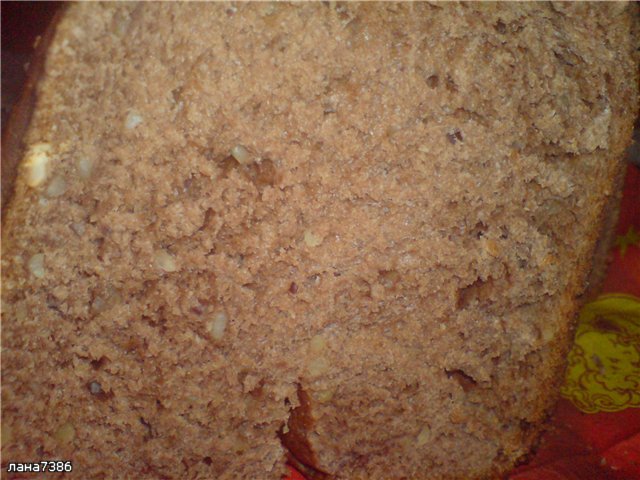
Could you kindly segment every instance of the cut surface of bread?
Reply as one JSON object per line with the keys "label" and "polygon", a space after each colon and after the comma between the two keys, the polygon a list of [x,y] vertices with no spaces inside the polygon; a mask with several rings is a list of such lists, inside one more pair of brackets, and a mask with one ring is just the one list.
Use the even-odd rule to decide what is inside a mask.
{"label": "cut surface of bread", "polygon": [[330,2],[290,4],[86,3],[68,6],[58,23],[37,88],[37,98],[2,230],[2,462],[70,458],[79,478],[279,479],[288,454],[322,477],[352,479],[479,479],[502,475],[531,450],[555,401],[579,299],[585,288],[600,231],[616,189],[638,105],[636,5],[579,3],[459,4]]}

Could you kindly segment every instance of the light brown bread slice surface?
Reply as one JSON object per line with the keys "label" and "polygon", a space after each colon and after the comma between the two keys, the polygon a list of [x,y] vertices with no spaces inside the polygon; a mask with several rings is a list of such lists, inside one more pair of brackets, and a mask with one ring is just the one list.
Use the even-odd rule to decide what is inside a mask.
{"label": "light brown bread slice surface", "polygon": [[500,475],[532,449],[555,398],[580,295],[584,292],[598,235],[606,217],[638,107],[637,6],[624,4],[429,4],[425,3],[181,4],[72,4],[62,16],[49,49],[2,233],[2,462],[50,458],[72,459],[78,478],[281,478],[287,453],[321,474],[346,479],[479,479]]}

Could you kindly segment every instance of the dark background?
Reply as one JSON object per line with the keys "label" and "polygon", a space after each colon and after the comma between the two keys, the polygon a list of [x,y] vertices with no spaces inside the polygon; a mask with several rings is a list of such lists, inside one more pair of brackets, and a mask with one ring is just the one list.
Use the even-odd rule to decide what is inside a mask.
{"label": "dark background", "polygon": [[12,106],[19,97],[25,78],[29,60],[34,49],[34,45],[38,36],[42,34],[62,2],[13,2],[1,1],[0,6],[1,29],[1,118],[3,131]]}

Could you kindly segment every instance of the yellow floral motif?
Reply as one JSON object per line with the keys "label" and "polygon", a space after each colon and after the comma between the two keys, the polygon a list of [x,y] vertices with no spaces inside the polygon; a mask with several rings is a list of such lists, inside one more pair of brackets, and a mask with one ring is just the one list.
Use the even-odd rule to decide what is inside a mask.
{"label": "yellow floral motif", "polygon": [[619,249],[620,257],[622,258],[624,257],[629,246],[640,245],[640,232],[635,231],[634,227],[632,224],[628,229],[627,233],[623,236],[617,236],[615,242]]}
{"label": "yellow floral motif", "polygon": [[580,314],[580,318],[574,344],[569,356],[569,361],[564,384],[561,390],[562,395],[570,400],[580,410],[587,413],[594,413],[602,411],[612,412],[631,407],[640,407],[640,299],[629,295],[614,294],[602,296],[584,306]]}

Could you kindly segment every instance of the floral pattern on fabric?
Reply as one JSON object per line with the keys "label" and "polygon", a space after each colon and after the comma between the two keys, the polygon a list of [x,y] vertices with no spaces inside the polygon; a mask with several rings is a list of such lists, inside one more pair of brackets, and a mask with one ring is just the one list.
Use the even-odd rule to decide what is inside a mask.
{"label": "floral pattern on fabric", "polygon": [[580,314],[580,319],[573,347],[570,353],[565,381],[561,391],[562,395],[569,400],[580,410],[586,413],[613,412],[632,407],[640,407],[640,299],[629,295],[603,295],[595,301],[585,305]]}

